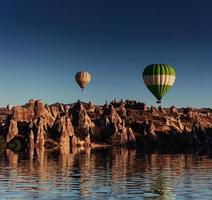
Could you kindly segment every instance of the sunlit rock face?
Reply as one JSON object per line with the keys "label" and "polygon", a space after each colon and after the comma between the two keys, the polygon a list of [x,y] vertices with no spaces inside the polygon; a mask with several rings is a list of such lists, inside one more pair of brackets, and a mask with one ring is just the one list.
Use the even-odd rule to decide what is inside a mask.
{"label": "sunlit rock face", "polygon": [[90,145],[90,134],[92,134],[94,129],[95,125],[90,118],[83,104],[78,101],[73,107],[72,110],[71,114],[72,118],[72,122],[75,128],[75,136],[78,138],[77,143],[78,145],[82,146],[86,145],[86,146]]}
{"label": "sunlit rock face", "polygon": [[[136,140],[133,133],[132,129],[129,129],[126,125],[125,121],[127,116],[126,115],[126,110],[122,103],[120,106],[115,109],[113,105],[110,104],[109,108],[106,108],[107,110],[103,119],[104,121],[104,123],[103,123],[106,129],[106,135],[108,131],[108,137],[112,137],[112,144],[115,145],[119,145],[124,146],[130,144],[135,144]],[[120,115],[118,113],[119,111]]]}
{"label": "sunlit rock face", "polygon": [[33,130],[30,131],[29,140],[29,144],[28,145],[29,149],[33,150],[35,146],[34,138],[34,134]]}
{"label": "sunlit rock face", "polygon": [[95,106],[90,101],[88,104],[79,101],[74,104],[64,104],[56,103],[52,105],[43,104],[41,100],[34,101],[32,98],[28,103],[22,106],[15,106],[9,111],[6,109],[0,109],[0,135],[4,137],[5,142],[9,143],[18,138],[22,143],[26,143],[25,146],[31,149],[38,148],[49,148],[59,146],[67,151],[73,146],[79,146],[88,147],[93,143],[103,143],[113,145],[119,145],[123,146],[134,145],[141,141],[143,145],[156,145],[161,146],[161,144],[165,145],[178,144],[193,145],[208,144],[212,141],[211,137],[212,127],[212,109],[178,108],[172,106],[171,108],[153,107],[149,109],[145,104],[134,101],[114,101],[108,104]]}
{"label": "sunlit rock face", "polygon": [[173,117],[178,118],[179,117],[179,113],[176,107],[174,106],[173,105],[170,109],[170,113]]}
{"label": "sunlit rock face", "polygon": [[86,108],[86,111],[92,113],[96,112],[95,111],[95,106],[91,103],[93,102],[89,102]]}
{"label": "sunlit rock face", "polygon": [[121,129],[120,125],[119,128],[116,124],[114,127],[113,141],[113,145],[117,145],[124,146],[128,145],[133,146],[136,144],[136,139],[134,133],[131,128],[127,128],[124,126],[123,125]]}
{"label": "sunlit rock face", "polygon": [[60,138],[60,146],[66,147],[67,149],[70,148],[70,143],[69,132],[67,131],[65,123],[63,123],[62,126]]}
{"label": "sunlit rock face", "polygon": [[166,113],[166,111],[163,107],[159,106],[158,109],[160,113],[165,115]]}
{"label": "sunlit rock face", "polygon": [[86,110],[82,104],[81,103],[78,115],[79,116],[78,119],[79,119],[78,122],[78,127],[81,128],[85,128],[87,130],[92,129],[94,127],[94,123],[93,123],[88,115]]}
{"label": "sunlit rock face", "polygon": [[149,110],[152,115],[157,115],[158,113],[158,111],[156,107],[152,106],[151,106],[150,110]]}
{"label": "sunlit rock face", "polygon": [[122,123],[122,120],[118,114],[112,104],[109,109],[109,116],[108,116],[111,122],[111,123],[118,124]]}
{"label": "sunlit rock face", "polygon": [[35,110],[35,115],[37,120],[37,118],[41,118],[45,119],[45,121],[47,124],[48,125],[51,127],[53,126],[55,119],[51,114],[51,113],[48,112],[43,105],[42,101],[40,100],[39,99],[36,103]]}
{"label": "sunlit rock face", "polygon": [[[70,142],[70,137],[71,137],[75,136],[74,129],[74,128],[70,119],[69,116],[65,115],[67,116],[58,117],[55,122],[55,124],[56,128],[59,133],[59,144],[67,149],[68,149],[71,143]],[[74,140],[72,140],[74,146],[75,145]]]}
{"label": "sunlit rock face", "polygon": [[125,118],[127,114],[126,107],[125,109],[124,105],[121,105],[119,109],[120,115],[121,117]]}
{"label": "sunlit rock face", "polygon": [[132,129],[133,128],[128,128],[128,144],[131,145],[135,145],[136,143],[136,138],[134,133]]}
{"label": "sunlit rock face", "polygon": [[60,134],[62,130],[62,129],[67,131],[68,135],[69,136],[73,136],[74,134],[74,128],[71,121],[69,116],[65,115],[67,116],[58,117],[55,121],[56,128]]}
{"label": "sunlit rock face", "polygon": [[27,114],[27,118],[29,121],[33,121],[35,118],[35,100],[31,99],[32,100],[29,100],[26,110]]}
{"label": "sunlit rock face", "polygon": [[176,107],[174,106],[173,105],[170,109],[170,113],[178,113],[178,111]]}
{"label": "sunlit rock face", "polygon": [[18,132],[17,121],[13,119],[11,119],[8,131],[6,140],[7,142],[7,143],[11,141],[12,139],[18,135]]}
{"label": "sunlit rock face", "polygon": [[13,117],[12,117],[15,121],[19,122],[23,122],[23,121],[27,122],[31,122],[35,120],[36,119],[41,118],[45,118],[48,125],[51,126],[52,126],[54,122],[54,118],[43,105],[42,101],[40,100],[37,101],[31,100],[23,107],[21,106],[16,106],[14,109]]}
{"label": "sunlit rock face", "polygon": [[[16,106],[10,121],[8,125],[7,137],[6,139],[9,143],[13,138],[17,136],[20,131],[23,132],[22,135],[29,142],[28,147],[33,147],[33,139],[35,142],[35,147],[38,148],[44,147],[46,137],[49,145],[54,140],[61,146],[66,148],[70,148],[70,145],[73,146],[81,145],[86,146],[90,146],[90,134],[92,133],[95,126],[88,115],[86,110],[82,103],[78,102],[72,112],[71,116],[69,115],[71,107],[67,108],[63,105],[57,104],[53,106],[46,105],[44,106],[41,100],[33,101],[35,100],[30,100],[26,105],[22,106]],[[72,124],[72,114],[74,116],[75,128]],[[57,130],[60,136],[51,133],[51,132]],[[78,135],[75,135],[75,129]]]}
{"label": "sunlit rock face", "polygon": [[38,130],[37,131],[36,146],[38,148],[42,148],[44,146],[45,142],[45,132],[46,134],[45,129],[45,120],[42,118],[41,117],[38,123],[37,128]]}
{"label": "sunlit rock face", "polygon": [[14,109],[13,118],[13,120],[18,121],[27,121],[28,122],[26,110],[27,109],[20,106],[16,106]]}
{"label": "sunlit rock face", "polygon": [[56,120],[57,117],[60,113],[59,108],[54,106],[52,106],[49,110],[49,111]]}
{"label": "sunlit rock face", "polygon": [[151,139],[156,140],[157,140],[157,136],[155,130],[156,130],[155,126],[153,122],[150,122],[149,124],[149,128],[147,133],[148,134],[146,135],[151,137]]}

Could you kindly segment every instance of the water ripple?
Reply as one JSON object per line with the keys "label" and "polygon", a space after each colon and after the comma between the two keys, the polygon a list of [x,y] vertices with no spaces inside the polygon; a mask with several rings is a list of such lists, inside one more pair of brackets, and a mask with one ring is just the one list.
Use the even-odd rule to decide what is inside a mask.
{"label": "water ripple", "polygon": [[84,153],[77,152],[69,154],[60,154],[52,156],[44,151],[33,157],[28,159],[21,159],[24,157],[9,151],[1,158],[0,167],[0,200],[9,199],[81,199],[170,199],[212,199],[212,160],[206,156],[199,157],[197,158],[191,155],[185,155],[181,154],[177,155],[161,154],[140,155],[134,150],[121,149],[117,150],[108,149],[108,150],[91,151]]}

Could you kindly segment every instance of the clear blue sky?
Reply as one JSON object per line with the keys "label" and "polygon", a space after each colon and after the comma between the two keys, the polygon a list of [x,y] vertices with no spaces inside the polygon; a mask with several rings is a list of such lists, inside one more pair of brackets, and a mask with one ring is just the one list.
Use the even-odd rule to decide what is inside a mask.
{"label": "clear blue sky", "polygon": [[[163,106],[189,106],[212,107],[212,12],[212,1],[208,0],[120,0],[29,0],[1,0],[0,6],[0,107],[9,104],[23,104],[31,98],[40,98],[50,104],[58,101],[66,103],[75,101],[79,99],[86,101],[90,100],[97,104],[103,104],[105,100],[120,99],[133,99],[145,102],[149,105],[155,105],[156,100],[146,88],[141,78],[142,72],[146,65],[154,63],[166,63],[174,66],[177,74],[175,85],[163,100]],[[80,70],[86,70],[91,72],[93,79],[83,94],[74,81],[74,74]]]}

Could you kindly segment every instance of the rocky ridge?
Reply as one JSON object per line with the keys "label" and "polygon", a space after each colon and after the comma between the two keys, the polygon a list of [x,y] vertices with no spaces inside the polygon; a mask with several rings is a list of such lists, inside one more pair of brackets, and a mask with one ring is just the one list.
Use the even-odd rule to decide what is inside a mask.
{"label": "rocky ridge", "polygon": [[12,148],[26,149],[43,148],[55,148],[60,147],[68,151],[75,146],[88,147],[95,143],[109,145],[147,148],[152,147],[171,146],[184,147],[204,145],[208,146],[212,145],[212,109],[177,108],[173,106],[171,108],[153,107],[148,107],[143,103],[129,100],[123,101],[118,101],[114,100],[110,104],[106,104],[102,106],[96,106],[91,103],[83,103],[79,101],[77,103],[67,105],[58,103],[51,105],[44,104],[41,100],[34,101],[32,98],[28,103],[22,106],[16,106],[11,109],[5,108],[0,110],[0,136],[2,141],[5,141],[7,147]]}

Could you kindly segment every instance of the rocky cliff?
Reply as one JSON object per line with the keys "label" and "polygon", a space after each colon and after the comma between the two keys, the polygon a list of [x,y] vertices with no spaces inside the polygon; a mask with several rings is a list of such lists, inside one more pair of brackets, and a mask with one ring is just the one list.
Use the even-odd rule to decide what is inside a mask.
{"label": "rocky cliff", "polygon": [[14,148],[19,150],[23,149],[46,148],[55,148],[59,147],[69,151],[74,146],[90,147],[94,143],[121,146],[153,147],[171,146],[186,147],[204,145],[212,146],[212,109],[206,109],[182,108],[177,108],[173,106],[171,108],[153,107],[148,107],[143,103],[132,101],[113,101],[108,105],[96,106],[91,103],[83,103],[79,101],[77,103],[66,105],[58,103],[51,105],[44,105],[41,100],[31,100],[23,106],[16,106],[11,109],[0,109],[0,135],[1,145],[5,141],[6,146],[10,148]]}

